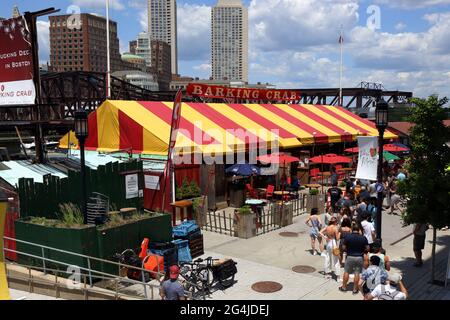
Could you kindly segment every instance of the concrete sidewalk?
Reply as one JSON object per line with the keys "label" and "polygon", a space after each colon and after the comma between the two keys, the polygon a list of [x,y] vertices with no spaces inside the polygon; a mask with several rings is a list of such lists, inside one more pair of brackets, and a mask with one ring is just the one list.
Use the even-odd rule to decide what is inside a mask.
{"label": "concrete sidewalk", "polygon": [[[350,292],[343,293],[338,290],[339,283],[335,280],[323,278],[324,258],[318,255],[314,256],[310,254],[310,241],[308,228],[304,223],[308,215],[302,215],[294,219],[294,224],[284,228],[250,239],[241,239],[210,232],[204,232],[205,257],[210,256],[220,258],[226,257],[231,258],[238,262],[238,273],[236,277],[237,282],[234,286],[223,291],[213,292],[211,299],[308,299],[313,300],[322,299],[362,300],[362,295],[354,295]],[[428,240],[423,256],[425,263],[421,269],[413,267],[412,235],[411,237],[412,226],[402,227],[399,216],[383,214],[383,243],[392,262],[392,270],[401,272],[412,299],[450,299],[449,289],[427,283],[430,277],[430,269],[431,243]],[[437,259],[437,277],[443,280],[450,246],[450,231],[438,232]],[[281,291],[269,294],[264,294],[253,291],[250,286],[257,281],[274,281],[284,285]],[[316,269],[314,273],[302,274],[293,272],[291,268],[297,265],[303,265],[312,267]],[[284,231],[299,233],[297,237],[283,237],[278,234]],[[432,230],[427,232],[427,240],[432,239]],[[403,240],[394,244],[393,243],[403,238]]]}

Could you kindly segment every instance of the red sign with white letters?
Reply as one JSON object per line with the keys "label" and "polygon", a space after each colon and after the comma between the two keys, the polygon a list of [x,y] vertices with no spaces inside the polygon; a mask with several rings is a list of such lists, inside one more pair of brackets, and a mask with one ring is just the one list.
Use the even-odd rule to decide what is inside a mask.
{"label": "red sign with white letters", "polygon": [[21,15],[21,17],[0,21],[0,105],[25,105],[34,104],[36,95],[33,79],[33,60],[31,40],[31,36],[28,30],[26,21]]}

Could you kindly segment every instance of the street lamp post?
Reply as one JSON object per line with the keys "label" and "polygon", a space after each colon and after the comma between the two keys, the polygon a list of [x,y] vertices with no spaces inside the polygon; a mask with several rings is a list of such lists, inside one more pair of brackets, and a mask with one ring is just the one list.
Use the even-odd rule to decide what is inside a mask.
{"label": "street lamp post", "polygon": [[375,114],[375,121],[379,134],[379,148],[378,157],[377,186],[377,210],[376,229],[376,233],[377,239],[381,245],[382,214],[383,194],[383,180],[382,182],[383,174],[382,170],[383,162],[383,158],[384,132],[388,125],[388,103],[381,97],[377,103]]}
{"label": "street lamp post", "polygon": [[87,207],[86,190],[85,167],[85,141],[88,136],[88,116],[87,112],[83,109],[78,109],[75,113],[75,135],[78,140],[80,149],[80,167],[81,175],[82,207],[82,211],[84,219],[84,224],[87,224]]}

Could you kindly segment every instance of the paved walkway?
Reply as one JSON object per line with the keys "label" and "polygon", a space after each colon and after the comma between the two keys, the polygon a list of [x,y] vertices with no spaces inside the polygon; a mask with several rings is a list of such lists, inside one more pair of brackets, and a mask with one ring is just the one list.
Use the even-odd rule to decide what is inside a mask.
{"label": "paved walkway", "polygon": [[[337,290],[339,284],[334,280],[326,279],[322,276],[324,257],[311,255],[308,228],[305,224],[306,214],[294,219],[294,224],[279,230],[250,239],[241,239],[210,232],[204,232],[205,252],[204,257],[211,256],[220,258],[231,257],[237,261],[238,273],[236,277],[237,283],[232,287],[224,291],[218,291],[212,294],[211,299],[326,299],[360,300],[363,296],[353,295],[349,292],[343,293]],[[400,216],[383,214],[383,243],[392,261],[392,269],[403,274],[404,281],[409,291],[411,299],[450,299],[450,289],[427,283],[430,279],[430,263],[432,231],[427,232],[427,242],[423,257],[425,262],[422,268],[413,268],[412,236],[410,236],[413,227],[401,227]],[[450,244],[450,231],[438,232],[437,259],[436,267],[437,273],[437,279],[444,280],[444,276]],[[259,281],[276,281],[283,285],[282,291],[269,294],[262,294],[252,290],[250,285]],[[306,265],[315,268],[315,272],[307,274],[300,274],[292,271],[292,267],[297,265]],[[283,237],[278,234],[283,231],[289,231],[298,233],[298,237]]]}

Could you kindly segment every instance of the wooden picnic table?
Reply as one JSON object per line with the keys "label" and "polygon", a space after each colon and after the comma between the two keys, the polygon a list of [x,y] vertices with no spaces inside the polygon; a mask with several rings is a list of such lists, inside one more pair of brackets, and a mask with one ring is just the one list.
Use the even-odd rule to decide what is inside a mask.
{"label": "wooden picnic table", "polygon": [[176,219],[177,209],[181,210],[180,211],[180,220],[183,221],[186,213],[187,217],[187,219],[192,220],[193,206],[193,202],[189,200],[179,200],[181,201],[177,201],[170,204],[171,205],[173,210],[172,213],[172,223],[174,227],[176,224]]}

